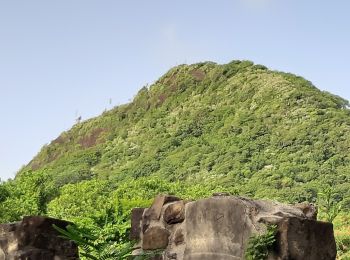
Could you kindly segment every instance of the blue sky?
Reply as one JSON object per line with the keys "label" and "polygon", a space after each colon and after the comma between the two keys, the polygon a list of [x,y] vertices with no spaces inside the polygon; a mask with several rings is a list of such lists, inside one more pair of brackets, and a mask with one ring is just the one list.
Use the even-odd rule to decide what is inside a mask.
{"label": "blue sky", "polygon": [[163,0],[124,0],[80,0],[38,1],[0,0],[0,176],[2,180],[11,177],[39,151],[41,147],[72,126],[78,114],[84,119],[94,116],[111,107],[110,98],[113,106],[130,101],[141,87],[154,81],[174,65],[208,60],[223,63],[236,59],[247,59],[267,66],[273,69],[291,72],[305,77],[319,88],[350,99],[349,73],[350,43],[350,0],[323,1],[309,0],[188,0],[167,1]]}

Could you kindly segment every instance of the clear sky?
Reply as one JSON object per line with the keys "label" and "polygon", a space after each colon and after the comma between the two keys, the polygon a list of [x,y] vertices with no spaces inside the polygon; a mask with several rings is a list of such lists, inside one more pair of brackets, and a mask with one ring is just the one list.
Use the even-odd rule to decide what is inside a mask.
{"label": "clear sky", "polygon": [[323,1],[315,0],[180,0],[173,1],[159,0],[59,0],[55,1],[41,0],[0,0],[0,176],[3,180],[13,176],[20,167],[25,164],[47,143],[72,126],[78,114],[85,119],[98,115],[105,109],[111,107],[108,100],[112,99],[112,106],[128,102],[143,85],[154,81],[174,65],[208,60],[223,63],[236,59],[247,59],[267,66],[273,69],[290,72],[303,76],[314,83],[319,88],[350,99],[349,75],[350,71],[350,0]]}

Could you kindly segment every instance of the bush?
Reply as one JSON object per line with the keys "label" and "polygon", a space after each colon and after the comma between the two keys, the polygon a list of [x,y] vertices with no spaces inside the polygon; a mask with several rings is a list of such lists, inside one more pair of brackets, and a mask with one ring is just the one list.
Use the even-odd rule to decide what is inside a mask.
{"label": "bush", "polygon": [[277,227],[274,225],[269,225],[265,234],[259,235],[254,236],[250,238],[248,242],[248,246],[245,254],[245,258],[248,260],[263,260],[267,258],[269,251],[272,247],[276,239],[275,237],[277,232]]}

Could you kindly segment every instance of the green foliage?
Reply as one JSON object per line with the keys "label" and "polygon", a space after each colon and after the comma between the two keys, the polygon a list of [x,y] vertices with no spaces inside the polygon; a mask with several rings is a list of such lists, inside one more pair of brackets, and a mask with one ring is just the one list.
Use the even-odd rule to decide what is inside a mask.
{"label": "green foliage", "polygon": [[350,259],[350,215],[347,213],[340,213],[334,220],[333,222],[337,247],[337,259],[344,259],[342,260]]}
{"label": "green foliage", "polygon": [[[107,210],[113,202],[109,200],[109,194],[113,190],[107,185],[108,181],[98,180],[91,180],[89,181],[83,181],[79,183],[65,185],[60,191],[60,196],[51,201],[48,206],[48,210],[50,215],[61,219],[69,217],[69,220],[76,222],[76,220],[85,221],[81,218],[85,216],[90,219],[85,220],[92,222],[91,217],[98,218],[104,217]],[[95,205],[101,205],[98,207]]]}
{"label": "green foliage", "polygon": [[[103,230],[94,230],[93,232],[82,229],[74,225],[69,225],[64,229],[61,228],[53,224],[53,228],[57,230],[61,235],[62,238],[70,240],[75,242],[79,247],[79,254],[81,259],[98,260],[116,260],[131,259],[132,253],[135,249],[134,243],[130,242],[123,242],[109,238],[107,236],[103,236],[104,232]],[[132,259],[145,260],[154,257],[162,252],[158,250],[151,252],[146,252],[136,257],[132,257]]]}
{"label": "green foliage", "polygon": [[1,185],[1,188],[4,200],[0,204],[0,222],[9,222],[17,220],[26,215],[43,215],[47,214],[47,204],[53,197],[57,196],[57,188],[49,183],[52,178],[46,171],[38,171],[34,174],[30,171],[22,174],[22,176],[14,181],[9,181]]}
{"label": "green foliage", "polygon": [[0,182],[0,203],[4,202],[10,195],[10,194],[7,187],[5,186],[7,185]]}
{"label": "green foliage", "polygon": [[268,254],[276,240],[277,227],[274,225],[269,225],[265,234],[252,236],[249,240],[245,255],[245,259],[248,260],[262,260],[267,259]]}
{"label": "green foliage", "polygon": [[96,237],[92,234],[86,232],[73,225],[67,225],[66,230],[54,225],[53,227],[59,232],[61,233],[63,238],[74,241],[78,245],[80,249],[79,253],[82,258],[94,260],[100,260],[117,259],[115,260],[129,259],[133,250],[133,244],[127,243],[121,245],[114,241],[109,241],[105,239],[101,242],[98,237]]}
{"label": "green foliage", "polygon": [[[339,97],[319,90],[308,81],[300,77],[287,73],[272,71],[248,61],[234,61],[223,65],[207,62],[190,65],[181,65],[173,68],[149,87],[142,88],[133,101],[105,112],[100,116],[77,124],[44,147],[32,161],[17,174],[16,179],[0,184],[0,222],[18,221],[23,215],[46,215],[66,219],[90,230],[105,227],[105,235],[121,230],[118,239],[125,240],[129,224],[130,208],[140,206],[148,206],[157,193],[168,193],[190,199],[207,196],[218,190],[258,198],[272,199],[291,203],[308,201],[321,203],[321,218],[331,220],[338,214],[348,214],[350,207],[350,119],[349,102]],[[328,184],[334,189],[331,199],[317,193]],[[106,221],[111,222],[110,226],[103,226]]]}
{"label": "green foliage", "polygon": [[340,212],[341,208],[341,202],[337,199],[338,195],[332,187],[328,186],[322,188],[323,192],[319,192],[318,197],[319,214],[320,218],[332,223],[337,216]]}
{"label": "green foliage", "polygon": [[336,239],[337,249],[338,255],[338,259],[344,259],[342,260],[350,259],[350,236],[348,235],[344,235],[346,236],[337,236]]}

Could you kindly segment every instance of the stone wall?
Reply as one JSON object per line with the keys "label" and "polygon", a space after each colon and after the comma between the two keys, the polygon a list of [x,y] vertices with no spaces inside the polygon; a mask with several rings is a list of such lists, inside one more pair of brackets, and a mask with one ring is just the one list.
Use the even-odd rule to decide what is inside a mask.
{"label": "stone wall", "polygon": [[131,238],[139,241],[138,248],[133,252],[136,256],[148,251],[160,252],[156,259],[213,260],[236,260],[243,259],[249,238],[255,234],[264,234],[267,224],[273,224],[277,225],[278,230],[274,247],[269,254],[269,260],[331,260],[336,258],[336,247],[332,224],[316,221],[317,209],[311,204],[288,205],[262,200],[251,200],[246,198],[230,196],[226,194],[214,194],[213,197],[194,201],[186,201],[173,196],[157,196],[151,207],[146,209],[140,208],[132,209],[132,221]]}
{"label": "stone wall", "polygon": [[78,248],[73,242],[60,238],[58,232],[51,226],[54,224],[63,229],[70,223],[65,221],[37,216],[28,217],[24,217],[22,221],[8,224],[0,224],[0,260],[74,260],[79,259],[78,254]]}

